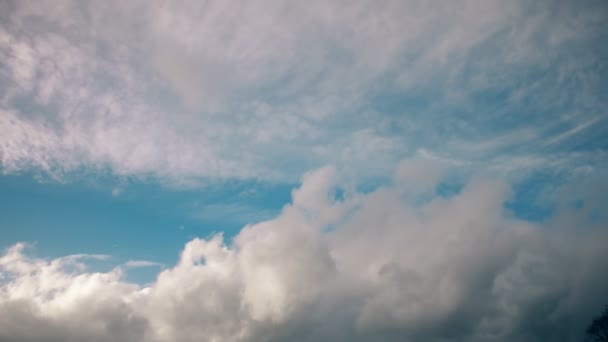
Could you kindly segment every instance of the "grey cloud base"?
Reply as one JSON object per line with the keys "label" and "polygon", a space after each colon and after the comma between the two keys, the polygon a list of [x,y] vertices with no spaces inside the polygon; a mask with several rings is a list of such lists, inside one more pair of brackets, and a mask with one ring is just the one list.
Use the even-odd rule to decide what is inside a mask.
{"label": "grey cloud base", "polygon": [[564,209],[542,225],[511,218],[503,207],[509,193],[508,187],[499,182],[473,180],[452,198],[434,196],[423,204],[410,201],[407,166],[392,184],[366,194],[352,192],[339,201],[331,197],[334,187],[334,169],[324,168],[306,175],[300,188],[293,191],[293,199],[277,218],[244,227],[229,245],[220,234],[209,239],[195,239],[187,243],[176,266],[161,271],[148,288],[124,282],[121,266],[106,273],[86,271],[84,256],[48,260],[29,258],[22,244],[11,247],[0,259],[0,341],[186,341],[579,341],[587,324],[608,300],[607,285],[608,253],[605,227]]}

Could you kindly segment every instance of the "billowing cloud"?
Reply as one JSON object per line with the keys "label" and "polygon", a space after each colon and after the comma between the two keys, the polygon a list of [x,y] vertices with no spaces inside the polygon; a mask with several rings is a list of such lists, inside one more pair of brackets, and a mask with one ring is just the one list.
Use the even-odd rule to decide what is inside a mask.
{"label": "billowing cloud", "polygon": [[66,1],[6,1],[0,7],[0,161],[3,172],[40,171],[58,178],[81,171],[109,172],[120,177],[152,177],[174,184],[210,179],[255,179],[293,181],[307,170],[331,163],[360,177],[375,177],[391,171],[397,161],[424,149],[444,158],[458,159],[502,173],[541,169],[564,170],[605,164],[607,157],[594,151],[606,133],[604,116],[606,59],[606,5],[601,1],[570,2],[545,0],[533,5],[523,1],[436,1],[431,4],[419,1],[308,1],[305,5],[281,1],[254,1],[246,4],[228,1],[134,1],[130,2]]}
{"label": "billowing cloud", "polygon": [[509,186],[498,181],[474,179],[451,197],[435,195],[423,203],[410,201],[402,179],[420,179],[420,171],[434,168],[428,164],[418,167],[406,161],[398,171],[394,183],[367,193],[349,193],[338,199],[334,198],[336,175],[331,167],[306,174],[300,187],[292,192],[292,200],[276,218],[244,227],[229,243],[220,234],[207,239],[194,239],[186,244],[176,265],[160,271],[155,281],[145,288],[124,281],[120,266],[108,272],[93,272],[70,266],[82,257],[48,260],[29,257],[21,244],[11,247],[0,259],[0,341],[219,341],[535,341],[544,340],[578,341],[588,321],[608,299],[606,292],[608,256],[605,221],[591,210],[582,216],[579,207],[562,208],[555,222],[535,223],[523,221],[510,215],[504,204],[509,198]]}

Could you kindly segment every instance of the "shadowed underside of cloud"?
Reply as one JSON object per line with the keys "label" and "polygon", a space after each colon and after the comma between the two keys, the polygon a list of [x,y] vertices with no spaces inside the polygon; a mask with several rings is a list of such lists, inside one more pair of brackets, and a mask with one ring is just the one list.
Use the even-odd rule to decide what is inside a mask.
{"label": "shadowed underside of cloud", "polygon": [[202,179],[254,179],[294,181],[305,171],[331,163],[360,177],[373,177],[390,172],[396,162],[421,150],[473,167],[484,167],[495,173],[522,173],[539,169],[583,171],[606,164],[605,118],[608,26],[605,19],[607,6],[601,1],[543,1],[533,4],[523,1],[348,1],[308,1],[306,5],[280,1],[254,1],[246,3],[224,1],[136,2],[61,1],[6,1],[0,4],[0,162],[3,173],[37,169],[58,179],[82,171],[106,171],[121,177],[152,177],[171,184],[195,182]]}
{"label": "shadowed underside of cloud", "polygon": [[0,341],[222,341],[578,341],[588,321],[608,299],[606,232],[604,221],[580,215],[579,208],[565,208],[541,225],[512,218],[503,206],[509,197],[509,188],[501,182],[474,179],[451,198],[431,194],[424,203],[412,202],[410,192],[431,192],[437,180],[412,188],[422,169],[434,173],[432,166],[407,162],[398,170],[392,184],[368,193],[349,193],[339,200],[333,198],[336,182],[334,168],[324,168],[305,175],[301,186],[292,192],[292,202],[274,219],[246,226],[227,244],[220,235],[205,239],[195,239],[186,244],[176,266],[162,270],[149,288],[124,282],[120,266],[105,274],[80,268],[86,255],[50,260],[29,257],[21,243],[10,248],[0,259]]}

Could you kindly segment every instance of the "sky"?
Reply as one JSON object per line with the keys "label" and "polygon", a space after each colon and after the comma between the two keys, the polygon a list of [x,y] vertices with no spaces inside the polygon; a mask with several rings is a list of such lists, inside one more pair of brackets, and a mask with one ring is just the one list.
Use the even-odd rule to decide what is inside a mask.
{"label": "sky", "polygon": [[443,0],[177,1],[0,0],[0,342],[57,341],[179,342],[320,341],[438,341],[582,341],[587,324],[608,304],[608,170],[608,4],[604,1]]}

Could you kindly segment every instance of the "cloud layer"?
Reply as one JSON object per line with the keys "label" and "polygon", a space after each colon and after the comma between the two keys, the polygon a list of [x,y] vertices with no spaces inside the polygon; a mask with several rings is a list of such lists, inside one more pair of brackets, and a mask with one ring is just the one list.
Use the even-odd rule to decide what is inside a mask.
{"label": "cloud layer", "polygon": [[[86,255],[47,260],[29,256],[22,244],[14,245],[0,259],[0,341],[219,341],[578,341],[588,321],[606,301],[608,256],[604,218],[593,217],[593,201],[581,207],[563,207],[553,219],[539,225],[513,218],[503,205],[509,198],[509,186],[497,181],[474,179],[453,197],[433,196],[433,183],[415,192],[427,191],[427,202],[412,201],[409,192],[411,182],[423,167],[411,162],[402,164],[392,184],[368,193],[347,193],[340,201],[333,197],[336,181],[334,168],[323,168],[306,175],[301,186],[292,192],[292,200],[275,219],[246,226],[228,244],[221,235],[188,241],[176,266],[161,270],[156,280],[147,287],[124,282],[122,266],[104,273],[86,270]],[[91,256],[99,260],[107,256]]]}
{"label": "cloud layer", "polygon": [[5,1],[0,9],[0,158],[3,172],[40,171],[59,178],[82,171],[108,172],[121,177],[152,177],[172,183],[231,178],[295,181],[304,171],[330,163],[366,178],[388,173],[399,159],[421,151],[506,174],[542,168],[556,170],[584,169],[605,164],[605,136],[606,43],[606,5],[601,1],[545,1],[532,5],[523,1],[438,1],[431,4],[419,1],[309,1],[305,6],[283,1],[256,1],[246,4],[223,1],[134,1],[130,3],[62,0],[49,2]]}

